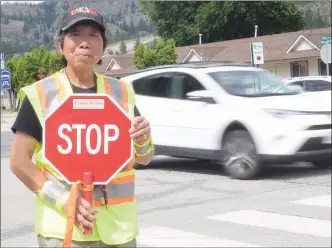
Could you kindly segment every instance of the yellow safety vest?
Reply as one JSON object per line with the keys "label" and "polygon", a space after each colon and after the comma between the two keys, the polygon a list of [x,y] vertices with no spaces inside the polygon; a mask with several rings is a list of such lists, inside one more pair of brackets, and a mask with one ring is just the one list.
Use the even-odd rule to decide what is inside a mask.
{"label": "yellow safety vest", "polygon": [[[92,235],[83,235],[75,225],[72,240],[77,241],[98,241],[100,240],[109,245],[126,243],[136,238],[138,234],[137,205],[134,191],[135,183],[135,171],[132,167],[134,163],[134,159],[106,186],[108,203],[106,207],[101,187],[95,187],[93,193],[94,205],[98,210],[95,224],[92,230]],[[20,100],[23,101],[24,97],[28,97],[35,111],[42,126],[43,126],[45,116],[52,111],[64,101],[67,97],[73,93],[70,83],[63,69],[50,76],[31,85],[24,87],[20,90]],[[66,218],[65,214],[58,211],[50,204],[46,201],[36,197],[36,205],[35,232],[46,237],[50,237],[64,239],[66,230]],[[97,93],[108,94],[132,117],[134,116],[135,96],[132,86],[97,73]],[[55,180],[66,187],[70,191],[70,186],[51,168],[45,159],[42,144],[38,143],[35,153],[36,161],[36,166],[45,172],[50,180]]]}

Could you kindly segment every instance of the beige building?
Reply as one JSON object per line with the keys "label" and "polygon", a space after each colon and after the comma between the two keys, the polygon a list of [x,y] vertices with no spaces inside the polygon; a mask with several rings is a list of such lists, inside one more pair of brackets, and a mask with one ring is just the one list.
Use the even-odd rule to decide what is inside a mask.
{"label": "beige building", "polygon": [[[233,61],[251,64],[250,43],[255,42],[262,42],[264,49],[264,64],[258,66],[270,71],[283,78],[288,77],[326,75],[326,64],[320,60],[320,40],[322,36],[331,36],[331,27],[328,28],[316,29],[308,30],[256,37],[241,39],[194,45],[182,47],[177,47],[175,50],[178,55],[177,63],[188,63],[198,61]],[[104,73],[106,75],[114,77],[122,77],[133,73],[137,70],[132,62],[133,54],[122,55],[103,57],[103,65],[96,67],[96,71]],[[330,76],[331,74],[331,63],[330,66]]]}

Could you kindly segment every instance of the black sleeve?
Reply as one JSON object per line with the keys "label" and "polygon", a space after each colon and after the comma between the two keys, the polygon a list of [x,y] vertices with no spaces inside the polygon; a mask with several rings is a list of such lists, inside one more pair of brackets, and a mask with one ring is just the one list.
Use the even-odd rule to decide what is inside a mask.
{"label": "black sleeve", "polygon": [[17,130],[25,133],[35,138],[38,142],[42,142],[42,127],[34,110],[32,106],[32,105],[27,97],[25,97],[22,104],[17,116],[17,117],[11,129],[15,134]]}
{"label": "black sleeve", "polygon": [[141,115],[136,105],[135,105],[134,109],[134,113],[135,117],[140,116],[141,116]]}

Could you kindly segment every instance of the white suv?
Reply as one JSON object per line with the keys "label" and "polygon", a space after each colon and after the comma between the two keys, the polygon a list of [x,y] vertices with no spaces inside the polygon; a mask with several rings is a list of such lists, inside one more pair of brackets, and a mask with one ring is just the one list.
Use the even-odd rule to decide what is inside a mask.
{"label": "white suv", "polygon": [[331,155],[331,104],[313,96],[297,93],[292,89],[284,86],[280,80],[266,70],[240,64],[203,62],[163,66],[143,70],[121,79],[132,85],[137,95],[137,106],[139,110],[150,122],[157,155],[163,155],[186,158],[203,159],[218,161],[230,177],[241,179],[248,179],[256,177],[262,170],[265,161],[281,163],[299,161],[307,161],[312,162],[318,167],[329,167]]}
{"label": "white suv", "polygon": [[331,76],[307,76],[303,77],[298,77],[286,78],[281,81],[286,85],[296,85],[300,87],[301,87],[304,92],[310,92],[327,91],[331,91]]}

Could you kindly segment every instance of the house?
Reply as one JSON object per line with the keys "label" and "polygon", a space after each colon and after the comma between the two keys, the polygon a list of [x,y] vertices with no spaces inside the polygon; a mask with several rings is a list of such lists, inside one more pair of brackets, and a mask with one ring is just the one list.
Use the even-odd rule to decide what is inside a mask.
{"label": "house", "polygon": [[[175,51],[178,55],[177,63],[188,63],[198,61],[233,61],[251,64],[250,43],[255,42],[262,42],[264,50],[264,64],[258,66],[272,72],[282,78],[289,77],[326,75],[326,65],[320,58],[320,40],[322,36],[331,36],[331,27],[328,28],[316,29],[269,35],[233,40],[224,41],[202,44],[180,47],[176,47]],[[132,64],[133,54],[121,56],[112,56],[103,58],[103,65],[95,69],[107,75],[114,77],[120,77],[134,73],[138,69]],[[330,68],[329,72],[331,73],[331,64],[329,64]]]}

